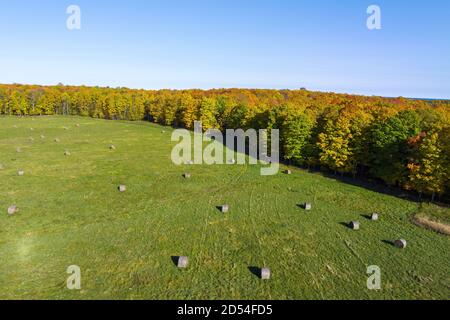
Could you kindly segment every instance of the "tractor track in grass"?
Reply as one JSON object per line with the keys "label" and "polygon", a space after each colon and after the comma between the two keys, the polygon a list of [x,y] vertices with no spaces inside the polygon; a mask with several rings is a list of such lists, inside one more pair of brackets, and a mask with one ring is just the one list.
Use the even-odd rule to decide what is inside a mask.
{"label": "tractor track in grass", "polygon": [[[291,270],[290,266],[289,262],[288,264],[289,259],[279,259],[278,262],[281,262],[283,269],[284,270]],[[278,195],[276,195],[275,198],[275,209],[277,212],[279,220],[284,222],[285,221],[280,213],[281,210],[278,210]],[[290,227],[288,223],[284,223],[284,228],[294,234],[298,234],[298,230],[293,229],[295,228]],[[295,259],[293,259],[296,263],[300,262]],[[264,197],[266,198],[267,193],[264,193]],[[270,214],[267,214],[266,217],[270,217]],[[272,221],[268,221],[269,223]]]}
{"label": "tractor track in grass", "polygon": [[[255,218],[253,214],[253,203],[255,188],[254,184],[251,188],[250,192],[250,196],[248,202],[248,206],[249,214],[251,217],[251,223],[253,228],[253,232],[259,248],[259,253],[256,259],[256,256],[254,257],[255,261],[262,261],[263,263],[259,268],[267,267],[271,268],[270,267],[267,263],[266,253],[262,243],[261,237],[259,233],[256,228],[257,224],[255,222]],[[268,296],[269,294],[269,299],[272,299],[272,295],[269,289],[267,292]]]}

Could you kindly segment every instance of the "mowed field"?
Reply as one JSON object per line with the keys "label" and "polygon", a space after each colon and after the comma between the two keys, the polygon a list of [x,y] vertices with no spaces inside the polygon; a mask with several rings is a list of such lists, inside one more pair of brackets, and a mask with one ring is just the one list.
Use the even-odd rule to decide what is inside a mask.
{"label": "mowed field", "polygon": [[[409,221],[418,210],[417,203],[378,193],[294,168],[292,175],[260,176],[260,166],[225,165],[175,166],[171,160],[171,129],[144,122],[107,121],[76,117],[42,117],[30,118],[0,117],[0,162],[4,167],[0,173],[0,299],[448,299],[450,295],[450,238],[418,227]],[[367,266],[378,265],[382,272],[382,290],[367,290]],[[71,264],[81,267],[81,290],[73,291],[66,289],[67,269]],[[271,268],[272,278],[265,282],[253,274],[250,267],[264,267]],[[179,270],[172,261],[172,256],[188,255],[190,264],[186,270]],[[405,238],[409,246],[404,250],[396,249],[389,241]],[[361,230],[355,232],[344,225],[351,220],[361,221]],[[382,214],[380,221],[374,222],[363,217],[374,212]],[[313,203],[313,210],[308,212],[297,206],[305,201]],[[6,209],[14,204],[20,208],[20,213],[9,216]],[[225,203],[230,204],[230,213],[222,214],[216,207]],[[127,185],[127,193],[118,192],[118,184]],[[184,171],[193,174],[191,179],[182,178]],[[18,176],[18,170],[25,170],[25,176]],[[112,143],[117,150],[108,149]]]}

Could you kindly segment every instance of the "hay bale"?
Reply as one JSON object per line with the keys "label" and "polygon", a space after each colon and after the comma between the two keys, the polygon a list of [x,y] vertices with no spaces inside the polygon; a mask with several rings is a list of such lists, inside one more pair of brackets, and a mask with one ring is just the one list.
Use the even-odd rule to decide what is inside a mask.
{"label": "hay bale", "polygon": [[373,213],[371,216],[371,220],[374,221],[378,221],[379,219],[379,214],[377,213]]}
{"label": "hay bale", "polygon": [[110,145],[109,148],[111,150],[116,150],[116,149],[115,145]]}
{"label": "hay bale", "polygon": [[312,209],[312,204],[310,203],[304,203],[303,208],[307,211],[313,210]]}
{"label": "hay bale", "polygon": [[269,280],[271,276],[271,272],[269,268],[263,268],[262,267],[260,276],[262,280]]}
{"label": "hay bale", "polygon": [[353,221],[349,223],[349,227],[353,230],[359,230],[360,228],[360,223],[356,221]]}
{"label": "hay bale", "polygon": [[25,174],[26,173],[22,170],[19,170],[18,173],[19,176],[24,176]]}
{"label": "hay bale", "polygon": [[60,139],[59,138],[55,138],[54,141],[54,142],[59,143],[60,141]]}
{"label": "hay bale", "polygon": [[65,156],[69,156],[72,154],[70,152],[66,150],[64,153]]}
{"label": "hay bale", "polygon": [[191,178],[191,174],[189,173],[184,173],[183,176],[185,179],[190,179]]}
{"label": "hay bale", "polygon": [[8,212],[9,215],[13,215],[17,213],[18,211],[19,213],[19,210],[17,206],[15,205],[13,205],[9,207],[7,212]]}
{"label": "hay bale", "polygon": [[23,150],[19,147],[17,147],[16,150],[17,153],[21,153],[22,151]]}
{"label": "hay bale", "polygon": [[76,127],[80,127],[80,124],[76,124]]}
{"label": "hay bale", "polygon": [[69,128],[67,127],[63,127],[64,130],[69,130]]}
{"label": "hay bale", "polygon": [[181,257],[178,257],[177,267],[180,268],[187,268],[188,264],[189,260],[188,262],[188,257],[184,256],[179,256]]}
{"label": "hay bale", "polygon": [[31,131],[34,131],[34,128],[30,128]]}
{"label": "hay bale", "polygon": [[228,213],[229,211],[229,205],[227,204],[225,204],[220,207],[222,213]]}
{"label": "hay bale", "polygon": [[45,139],[45,136],[43,135],[40,136],[41,139]]}
{"label": "hay bale", "polygon": [[127,189],[125,185],[119,185],[118,189],[120,190],[118,191],[122,193],[127,191],[125,190]]}
{"label": "hay bale", "polygon": [[292,173],[292,171],[288,169],[284,171],[284,174],[289,175],[293,174]]}
{"label": "hay bale", "polygon": [[395,247],[396,247],[400,249],[405,249],[407,245],[407,241],[403,239],[399,239],[394,242]]}

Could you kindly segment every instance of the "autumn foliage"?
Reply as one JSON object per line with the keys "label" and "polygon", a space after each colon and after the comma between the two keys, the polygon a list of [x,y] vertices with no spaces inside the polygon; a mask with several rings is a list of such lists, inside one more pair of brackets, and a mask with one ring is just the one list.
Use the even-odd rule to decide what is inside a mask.
{"label": "autumn foliage", "polygon": [[77,115],[108,119],[146,120],[165,125],[192,129],[194,121],[201,120],[205,129],[212,128],[224,129],[229,128],[280,129],[282,153],[285,160],[293,164],[327,170],[341,175],[360,176],[381,180],[389,185],[415,191],[421,195],[448,200],[450,191],[450,101],[431,101],[394,98],[369,97],[328,93],[312,92],[304,90],[255,90],[243,89],[193,90],[167,90],[153,91],[122,88],[74,87],[61,85],[49,87],[25,85],[0,85],[0,114],[24,116],[29,115]]}

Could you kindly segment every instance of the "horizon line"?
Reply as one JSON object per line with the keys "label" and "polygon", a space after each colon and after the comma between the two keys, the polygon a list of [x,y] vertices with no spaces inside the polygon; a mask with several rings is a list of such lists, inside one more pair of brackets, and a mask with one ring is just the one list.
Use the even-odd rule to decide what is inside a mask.
{"label": "horizon line", "polygon": [[59,83],[55,84],[41,84],[19,83],[16,82],[12,83],[0,83],[0,85],[12,85],[29,86],[52,87],[56,87],[60,86],[67,87],[76,87],[108,89],[126,89],[140,91],[161,91],[165,90],[178,91],[184,91],[197,90],[202,91],[225,90],[258,90],[281,91],[306,91],[327,94],[332,94],[356,96],[374,98],[396,99],[401,98],[412,100],[448,101],[450,101],[450,97],[446,98],[426,97],[420,97],[404,96],[400,95],[396,96],[387,96],[375,94],[363,94],[365,93],[331,91],[316,89],[310,89],[306,87],[290,88],[273,88],[251,87],[238,87],[234,86],[224,87],[212,87],[204,88],[206,87],[176,88],[163,87],[157,88],[143,88],[124,86],[87,85],[83,84],[79,85]]}

